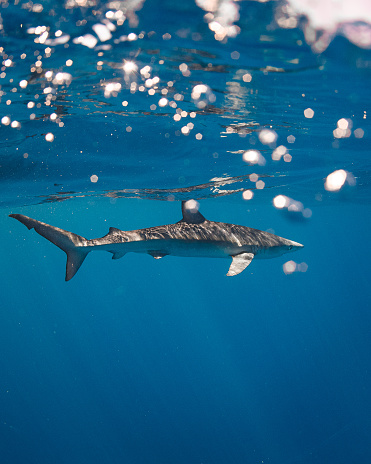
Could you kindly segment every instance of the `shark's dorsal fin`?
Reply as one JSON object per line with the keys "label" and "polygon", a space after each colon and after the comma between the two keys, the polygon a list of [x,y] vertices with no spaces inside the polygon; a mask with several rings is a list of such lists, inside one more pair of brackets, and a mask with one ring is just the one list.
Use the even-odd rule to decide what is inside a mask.
{"label": "shark's dorsal fin", "polygon": [[199,224],[203,223],[206,219],[205,218],[198,210],[199,204],[194,200],[190,200],[186,201],[182,201],[182,211],[183,217],[182,221],[187,223],[194,224]]}
{"label": "shark's dorsal fin", "polygon": [[113,227],[110,227],[109,229],[109,233],[114,233],[121,232],[121,230]]}
{"label": "shark's dorsal fin", "polygon": [[254,254],[250,253],[242,253],[231,257],[232,258],[232,262],[228,271],[227,276],[233,276],[238,274],[242,272],[251,262],[254,257]]}

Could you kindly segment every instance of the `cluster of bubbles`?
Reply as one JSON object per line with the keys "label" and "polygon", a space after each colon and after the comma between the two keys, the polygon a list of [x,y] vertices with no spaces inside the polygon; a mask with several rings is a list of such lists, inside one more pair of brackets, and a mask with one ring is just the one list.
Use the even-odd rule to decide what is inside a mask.
{"label": "cluster of bubbles", "polygon": [[308,270],[308,266],[306,262],[298,263],[294,262],[296,261],[291,260],[286,262],[285,262],[283,266],[283,272],[287,275],[289,275],[298,272],[305,272]]}
{"label": "cluster of bubbles", "polygon": [[[16,106],[11,106],[15,103],[21,102],[26,99],[28,109],[32,111],[29,116],[30,121],[36,119],[35,109],[39,109],[43,106],[52,107],[57,97],[59,90],[69,86],[72,80],[72,74],[65,71],[44,70],[43,65],[43,59],[50,57],[52,50],[48,47],[45,48],[43,57],[41,52],[37,51],[36,60],[32,63],[30,68],[31,76],[29,79],[21,79],[17,84],[14,78],[9,77],[18,63],[14,57],[9,58],[3,47],[0,47],[0,53],[3,59],[2,64],[2,72],[0,78],[5,79],[8,75],[9,81],[13,86],[10,90],[4,84],[0,93],[0,97],[6,97],[7,114],[2,116],[0,120],[2,125],[17,129],[21,129],[22,123],[14,118],[10,112],[13,107],[16,111]],[[37,75],[42,76],[44,82],[40,89],[30,98],[29,84],[34,82]],[[64,124],[59,116],[53,111],[49,116],[48,120],[55,123],[61,128]],[[48,132],[45,136],[45,141],[50,142],[54,140],[54,135]],[[67,60],[65,64],[67,68],[73,65],[73,60]],[[27,56],[26,52],[20,55],[20,60],[25,60]]]}
{"label": "cluster of bubbles", "polygon": [[327,191],[334,192],[339,191],[346,183],[351,186],[356,186],[356,180],[353,174],[347,171],[341,169],[333,172],[328,175],[325,181],[324,187]]}
{"label": "cluster of bubbles", "polygon": [[[371,47],[371,13],[365,6],[362,0],[355,0],[351,2],[335,2],[331,0],[324,0],[320,2],[314,2],[310,0],[286,0],[278,3],[275,12],[275,20],[278,26],[285,29],[292,29],[302,25],[307,43],[311,45],[313,50],[318,53],[323,52],[337,34],[341,34],[358,46],[366,48]],[[136,11],[141,9],[146,0],[130,0],[130,2],[117,1],[107,2],[106,7],[105,18],[93,26],[93,31],[73,39],[74,43],[81,44],[93,49],[99,41],[105,42],[111,39],[113,32],[127,21],[133,26],[139,25]],[[224,41],[231,37],[235,37],[241,32],[240,27],[236,24],[240,18],[240,8],[238,0],[195,0],[196,5],[205,11],[204,19],[217,41]],[[70,38],[68,34],[58,33],[52,38],[47,27],[43,25],[28,29],[29,33],[33,33],[37,35],[35,42],[53,45],[66,43]],[[96,6],[97,2],[90,0],[66,0],[65,9],[84,8]],[[45,7],[41,4],[29,2],[24,6],[34,13],[41,13]],[[135,40],[133,32],[131,37],[122,37],[117,40]]]}
{"label": "cluster of bubbles", "polygon": [[312,216],[312,212],[310,208],[305,208],[302,202],[293,199],[287,196],[283,195],[278,195],[274,197],[273,202],[274,207],[280,210],[287,210],[288,212],[302,215],[302,217],[307,219]]}
{"label": "cluster of bubbles", "polygon": [[233,0],[196,0],[197,5],[207,12],[204,17],[205,20],[208,24],[209,29],[214,33],[215,40],[219,41],[223,41],[229,37],[235,37],[240,33],[240,28],[235,23],[239,18],[239,7],[237,2]]}
{"label": "cluster of bubbles", "polygon": [[[350,137],[352,133],[353,123],[351,119],[347,118],[342,118],[338,120],[336,129],[334,129],[333,134],[334,138],[338,139]],[[357,138],[361,138],[364,136],[364,132],[362,128],[358,128],[354,130],[354,136]]]}
{"label": "cluster of bubbles", "polygon": [[[285,145],[276,146],[278,135],[275,131],[265,128],[259,131],[258,136],[260,142],[272,149],[271,158],[274,162],[282,159],[286,162],[292,162],[292,156]],[[339,169],[329,174],[326,178],[324,184],[325,191],[334,192],[339,191],[345,185],[352,186],[356,186],[356,178],[352,173],[343,169]],[[305,208],[301,202],[284,195],[277,195],[273,200],[273,205],[278,209],[285,210],[291,213],[299,213],[305,218],[311,218],[312,212],[309,208]],[[333,132],[334,139],[351,137],[353,124],[352,120],[348,118],[340,118],[337,123],[337,127]],[[259,150],[252,149],[243,152],[243,161],[251,166],[255,165],[262,166],[266,165],[267,160]],[[304,116],[309,119],[314,118],[314,111],[310,108],[304,109]],[[356,138],[362,138],[365,131],[361,128],[356,128],[353,133]],[[249,190],[243,193],[243,199],[249,200],[253,198],[253,193]],[[291,135],[287,137],[288,143],[295,143],[295,137]],[[253,174],[252,177],[258,179],[257,175]],[[262,186],[256,188],[265,188]]]}
{"label": "cluster of bubbles", "polygon": [[[133,59],[130,60],[125,60],[122,66],[122,70],[124,75],[124,82],[117,81],[106,82],[102,83],[105,98],[118,97],[120,92],[127,88],[131,94],[138,92],[146,93],[150,96],[157,96],[157,100],[150,104],[150,110],[154,111],[160,108],[166,108],[174,112],[172,117],[175,122],[181,122],[188,118],[188,122],[181,126],[179,131],[176,131],[176,135],[183,135],[188,136],[195,127],[195,119],[199,111],[203,110],[209,105],[214,103],[216,98],[210,87],[204,84],[197,84],[193,86],[191,93],[191,99],[195,106],[194,111],[182,109],[181,105],[185,97],[184,93],[174,91],[174,81],[164,81],[157,75],[153,75],[153,67],[149,65],[144,65],[141,69]],[[184,78],[188,78],[191,74],[187,63],[182,63],[177,67]],[[195,140],[201,140],[203,136],[201,132],[195,132]],[[122,106],[126,108],[129,104],[128,100],[122,100]],[[102,60],[97,63],[97,67],[102,67],[104,63]],[[159,60],[159,65],[164,64],[164,60]],[[172,98],[168,97],[172,94]]]}
{"label": "cluster of bubbles", "polygon": [[319,1],[305,0],[286,0],[278,4],[275,15],[277,24],[284,29],[292,29],[302,26],[307,43],[311,46],[314,52],[319,53],[323,52],[329,45],[335,36],[340,34],[344,36],[350,41],[360,47],[366,48],[370,48],[371,44],[371,11],[368,4],[363,0],[343,1],[323,0]]}

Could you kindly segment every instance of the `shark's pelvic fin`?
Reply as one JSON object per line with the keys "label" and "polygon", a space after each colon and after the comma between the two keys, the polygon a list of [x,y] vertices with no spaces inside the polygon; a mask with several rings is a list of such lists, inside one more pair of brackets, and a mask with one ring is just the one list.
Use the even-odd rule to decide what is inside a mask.
{"label": "shark's pelvic fin", "polygon": [[11,214],[10,217],[16,219],[30,229],[34,228],[36,232],[57,246],[67,254],[66,276],[65,279],[66,281],[70,280],[77,272],[90,250],[86,245],[87,241],[84,237],[44,223],[20,214]]}
{"label": "shark's pelvic fin", "polygon": [[205,218],[198,210],[198,204],[197,202],[193,200],[188,200],[190,201],[182,201],[182,211],[183,217],[182,221],[185,222],[192,224],[199,224],[203,223],[206,219]]}
{"label": "shark's pelvic fin", "polygon": [[231,257],[232,258],[232,262],[228,271],[227,276],[232,276],[236,275],[240,273],[250,264],[254,257],[254,254],[250,253],[242,253]]}
{"label": "shark's pelvic fin", "polygon": [[163,257],[168,255],[168,253],[164,252],[162,252],[157,250],[155,251],[148,251],[148,255],[149,254],[154,257],[152,258],[158,259],[163,258]]}
{"label": "shark's pelvic fin", "polygon": [[125,252],[114,252],[112,258],[114,260],[116,260],[121,258],[127,253]]}

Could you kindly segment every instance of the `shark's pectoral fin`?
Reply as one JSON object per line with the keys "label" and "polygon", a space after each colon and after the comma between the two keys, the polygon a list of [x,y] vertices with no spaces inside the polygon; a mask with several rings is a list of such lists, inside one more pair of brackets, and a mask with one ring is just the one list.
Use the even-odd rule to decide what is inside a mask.
{"label": "shark's pectoral fin", "polygon": [[254,257],[254,254],[250,253],[242,253],[231,257],[232,258],[232,262],[228,271],[227,276],[232,276],[236,275],[240,273],[250,264]]}
{"label": "shark's pectoral fin", "polygon": [[157,250],[155,251],[148,251],[148,255],[149,253],[153,258],[158,259],[159,259],[169,254],[164,252],[162,252]]}

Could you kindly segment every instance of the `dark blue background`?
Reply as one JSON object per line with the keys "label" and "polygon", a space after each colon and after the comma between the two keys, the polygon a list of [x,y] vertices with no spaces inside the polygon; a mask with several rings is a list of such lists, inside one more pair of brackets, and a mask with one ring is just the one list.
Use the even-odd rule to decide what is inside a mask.
{"label": "dark blue background", "polygon": [[[162,462],[294,462],[329,462],[346,463],[353,458],[366,462],[369,456],[370,409],[369,390],[370,327],[369,248],[365,245],[369,238],[368,208],[360,205],[341,204],[316,208],[310,224],[292,224],[264,206],[248,211],[245,203],[223,200],[203,201],[202,212],[210,219],[239,222],[263,228],[274,222],[278,233],[305,243],[305,248],[291,258],[308,263],[308,271],[286,276],[282,271],[283,258],[256,261],[242,274],[234,278],[224,277],[230,262],[217,259],[184,259],[170,257],[157,261],[146,255],[128,255],[120,261],[112,261],[109,254],[90,254],[76,277],[68,283],[64,282],[64,254],[36,234],[25,234],[25,229],[2,214],[2,233],[1,252],[2,256],[3,308],[1,319],[2,424],[3,462]],[[113,206],[101,199],[86,209],[84,201],[76,202],[74,215],[70,217],[66,203],[43,214],[59,227],[66,221],[71,229],[82,234],[94,225],[98,236],[106,232],[105,222],[125,229],[175,221],[180,217],[179,203],[162,203],[124,200]]]}

